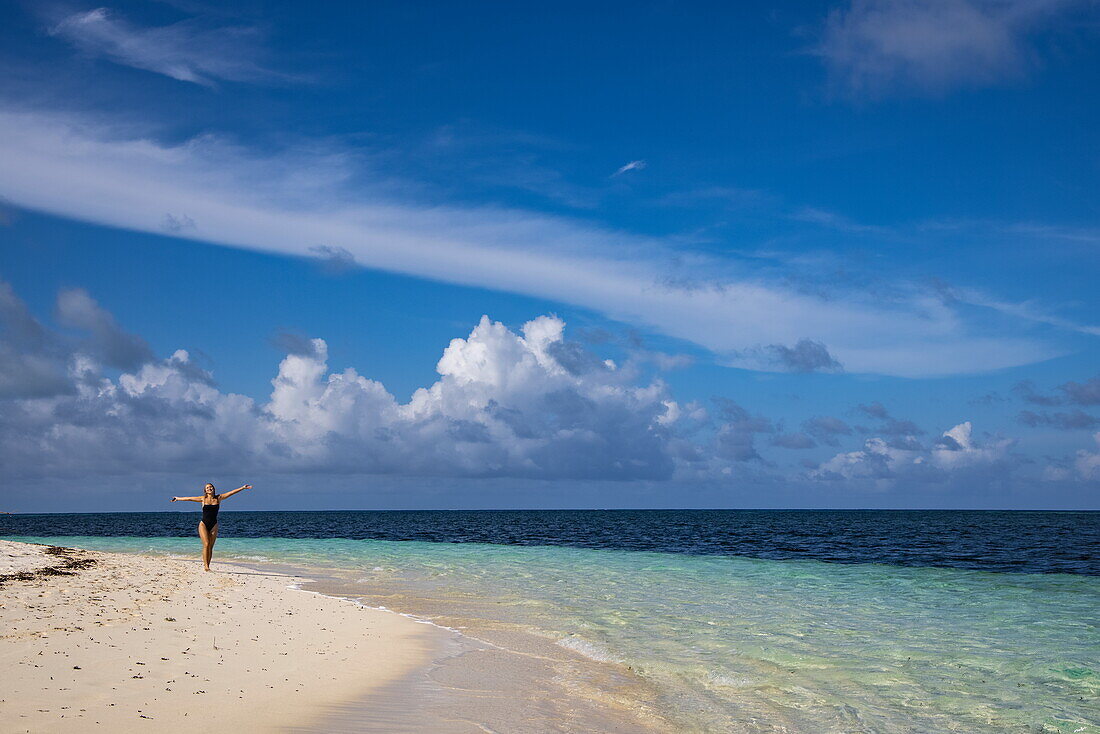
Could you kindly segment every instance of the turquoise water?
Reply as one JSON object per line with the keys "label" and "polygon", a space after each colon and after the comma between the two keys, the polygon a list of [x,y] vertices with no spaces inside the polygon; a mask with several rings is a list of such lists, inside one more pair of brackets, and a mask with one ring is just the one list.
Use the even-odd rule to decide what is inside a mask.
{"label": "turquoise water", "polygon": [[[1063,574],[1019,574],[953,569],[763,559],[557,547],[329,539],[226,538],[218,542],[218,557],[318,567],[345,578],[369,598],[404,599],[415,613],[478,616],[515,624],[594,658],[626,664],[661,690],[663,708],[683,727],[702,730],[832,732],[1100,732],[1100,577]],[[10,538],[113,551],[196,555],[198,541],[184,538]]]}

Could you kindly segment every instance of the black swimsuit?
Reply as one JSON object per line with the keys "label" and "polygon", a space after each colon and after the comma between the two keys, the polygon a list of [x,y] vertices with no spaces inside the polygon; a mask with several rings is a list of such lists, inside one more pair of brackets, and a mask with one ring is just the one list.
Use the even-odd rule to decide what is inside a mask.
{"label": "black swimsuit", "polygon": [[202,517],[201,522],[206,525],[208,531],[213,529],[217,524],[217,519],[220,503],[216,504],[203,504],[202,509]]}

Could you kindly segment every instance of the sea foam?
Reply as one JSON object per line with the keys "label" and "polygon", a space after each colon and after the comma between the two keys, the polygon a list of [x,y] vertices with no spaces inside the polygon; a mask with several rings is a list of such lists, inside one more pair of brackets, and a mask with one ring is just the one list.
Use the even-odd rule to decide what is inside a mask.
{"label": "sea foam", "polygon": [[555,644],[578,653],[592,660],[621,664],[625,661],[614,654],[605,646],[576,635],[571,635],[557,641]]}

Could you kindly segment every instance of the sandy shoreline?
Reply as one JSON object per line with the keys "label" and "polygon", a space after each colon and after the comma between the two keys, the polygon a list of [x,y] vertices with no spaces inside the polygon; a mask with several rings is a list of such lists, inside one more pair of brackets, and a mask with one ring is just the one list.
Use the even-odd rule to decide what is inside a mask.
{"label": "sandy shoreline", "polygon": [[[184,732],[205,731],[257,732],[307,728],[349,701],[359,700],[431,663],[440,632],[406,617],[288,588],[307,579],[217,564],[215,573],[203,573],[197,562],[86,551],[51,557],[45,547],[0,540],[0,572],[5,578],[0,587],[0,730],[7,732],[78,732],[111,727],[118,731]],[[75,561],[87,567],[58,576],[42,570]]]}
{"label": "sandy shoreline", "polygon": [[639,681],[618,667],[596,663],[543,638],[458,618],[439,621],[461,623],[462,633],[398,614],[348,600],[360,596],[330,578],[316,582],[283,567],[246,567],[216,562],[214,573],[204,573],[196,560],[64,549],[0,540],[0,732],[85,732],[110,726],[119,731],[182,732],[437,732],[622,732],[671,731],[649,704]]}

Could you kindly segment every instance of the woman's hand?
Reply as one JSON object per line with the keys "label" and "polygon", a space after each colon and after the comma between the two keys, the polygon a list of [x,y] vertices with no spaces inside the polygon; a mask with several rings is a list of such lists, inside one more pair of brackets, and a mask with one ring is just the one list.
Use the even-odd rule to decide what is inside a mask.
{"label": "woman's hand", "polygon": [[242,489],[251,489],[253,488],[252,485],[248,484],[242,486]]}
{"label": "woman's hand", "polygon": [[171,502],[173,502],[177,501],[178,498],[176,497],[172,497],[171,500]]}

